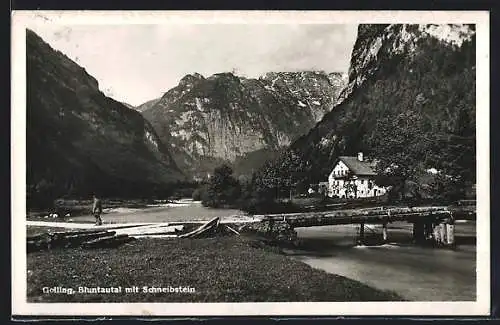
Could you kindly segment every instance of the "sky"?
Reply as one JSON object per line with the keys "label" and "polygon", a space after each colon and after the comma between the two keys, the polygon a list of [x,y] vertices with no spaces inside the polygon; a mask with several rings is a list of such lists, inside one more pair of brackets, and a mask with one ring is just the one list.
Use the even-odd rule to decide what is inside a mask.
{"label": "sky", "polygon": [[46,24],[32,29],[55,49],[60,51],[86,69],[88,73],[98,80],[101,91],[117,100],[136,106],[158,97],[178,84],[179,80],[187,74],[198,72],[206,77],[216,73],[234,71],[237,75],[256,78],[268,72],[314,70],[323,70],[327,72],[347,72],[349,65],[351,53],[357,34],[357,25],[309,24],[243,24],[239,25],[217,24],[116,25],[84,26],[80,25],[68,26]]}

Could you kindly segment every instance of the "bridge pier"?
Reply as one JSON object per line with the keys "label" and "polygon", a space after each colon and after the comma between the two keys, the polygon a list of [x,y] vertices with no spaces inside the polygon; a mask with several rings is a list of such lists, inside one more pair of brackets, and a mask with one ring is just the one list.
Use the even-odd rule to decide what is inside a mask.
{"label": "bridge pier", "polygon": [[432,221],[429,221],[429,220],[425,222],[424,229],[424,236],[427,241],[432,240],[433,236],[433,225]]}
{"label": "bridge pier", "polygon": [[446,224],[446,245],[450,247],[455,247],[455,238],[454,234],[455,230],[455,226],[453,220],[449,220]]}
{"label": "bridge pier", "polygon": [[438,223],[433,223],[433,236],[434,244],[438,246],[440,246],[441,245],[443,241],[441,233],[441,225]]}
{"label": "bridge pier", "polygon": [[382,226],[382,237],[383,243],[386,243],[388,238],[388,229],[387,224],[388,226],[387,222],[384,222]]}
{"label": "bridge pier", "polygon": [[433,243],[433,245],[440,247],[454,247],[455,243],[454,234],[454,223],[452,218],[442,220],[426,221],[413,221],[413,242],[417,244]]}
{"label": "bridge pier", "polygon": [[365,236],[364,231],[365,229],[363,221],[360,225],[359,234],[357,242],[358,245],[363,245],[365,242]]}
{"label": "bridge pier", "polygon": [[419,244],[425,242],[425,226],[424,222],[420,221],[415,221],[417,222],[413,222],[413,229],[412,234],[413,238],[413,242]]}
{"label": "bridge pier", "polygon": [[445,222],[441,222],[439,225],[440,237],[440,243],[441,245],[445,245],[446,243],[446,224]]}

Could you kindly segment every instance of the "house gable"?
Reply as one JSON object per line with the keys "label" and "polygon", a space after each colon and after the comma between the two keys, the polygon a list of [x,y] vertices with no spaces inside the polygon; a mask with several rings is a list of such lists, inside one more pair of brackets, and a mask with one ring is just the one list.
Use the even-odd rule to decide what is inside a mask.
{"label": "house gable", "polygon": [[344,176],[348,174],[350,170],[348,166],[340,159],[337,159],[337,160],[329,176],[329,179],[333,179],[337,177],[340,177]]}

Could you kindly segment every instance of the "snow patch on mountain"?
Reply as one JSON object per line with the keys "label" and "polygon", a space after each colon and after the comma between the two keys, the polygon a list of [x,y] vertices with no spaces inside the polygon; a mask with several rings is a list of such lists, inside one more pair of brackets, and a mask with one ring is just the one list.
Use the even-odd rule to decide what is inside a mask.
{"label": "snow patch on mountain", "polygon": [[465,25],[449,24],[443,25],[419,25],[419,30],[428,34],[440,40],[459,46],[466,40],[470,40],[474,32],[469,26]]}

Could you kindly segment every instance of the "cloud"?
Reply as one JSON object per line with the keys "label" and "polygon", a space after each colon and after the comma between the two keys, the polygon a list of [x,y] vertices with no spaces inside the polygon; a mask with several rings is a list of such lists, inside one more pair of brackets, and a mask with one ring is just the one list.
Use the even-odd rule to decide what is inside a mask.
{"label": "cloud", "polygon": [[185,74],[197,72],[206,76],[235,69],[247,77],[257,77],[271,71],[323,70],[330,72],[336,71],[341,72],[347,71],[351,52],[356,36],[357,25],[291,24],[269,25],[262,24],[256,25],[201,24],[179,25],[170,24],[166,25],[153,25],[57,26],[45,25],[33,29],[53,47],[62,52],[82,66],[99,81],[101,89],[118,100],[137,105],[159,96],[176,85]]}

